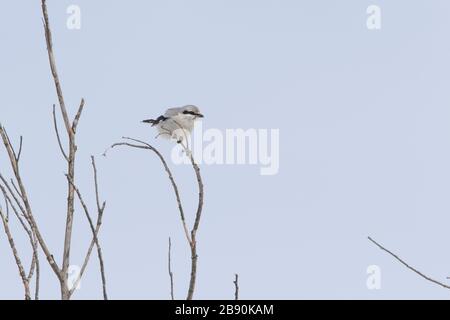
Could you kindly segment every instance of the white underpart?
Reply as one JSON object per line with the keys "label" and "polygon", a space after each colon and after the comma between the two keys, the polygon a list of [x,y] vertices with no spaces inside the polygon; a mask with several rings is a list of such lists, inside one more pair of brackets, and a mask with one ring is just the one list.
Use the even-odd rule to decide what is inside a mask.
{"label": "white underpart", "polygon": [[[157,126],[158,131],[162,137],[172,138],[178,141],[185,141],[192,131],[194,127],[194,124],[196,117],[192,115],[179,113],[174,115],[169,116],[167,120],[160,122]],[[167,114],[164,115],[167,117]]]}

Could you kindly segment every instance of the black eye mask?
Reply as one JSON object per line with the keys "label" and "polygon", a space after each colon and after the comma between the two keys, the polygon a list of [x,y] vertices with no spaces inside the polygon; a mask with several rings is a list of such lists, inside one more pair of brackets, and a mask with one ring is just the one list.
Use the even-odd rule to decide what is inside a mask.
{"label": "black eye mask", "polygon": [[182,114],[189,114],[194,116],[203,117],[203,116],[202,114],[191,111],[186,110],[182,112],[184,113]]}

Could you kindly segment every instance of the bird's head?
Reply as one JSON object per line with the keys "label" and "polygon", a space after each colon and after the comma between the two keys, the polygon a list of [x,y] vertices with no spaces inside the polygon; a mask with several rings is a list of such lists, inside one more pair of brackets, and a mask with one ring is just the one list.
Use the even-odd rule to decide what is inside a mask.
{"label": "bird's head", "polygon": [[201,118],[205,117],[201,113],[198,107],[194,105],[188,105],[184,107],[182,113],[186,115],[192,115],[194,119],[197,118]]}

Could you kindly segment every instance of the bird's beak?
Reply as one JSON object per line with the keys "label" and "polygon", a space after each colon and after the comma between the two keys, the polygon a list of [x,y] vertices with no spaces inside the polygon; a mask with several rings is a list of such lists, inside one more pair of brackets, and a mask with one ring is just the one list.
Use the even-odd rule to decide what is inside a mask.
{"label": "bird's beak", "polygon": [[200,118],[203,118],[205,116],[203,114],[197,113],[196,112],[196,116]]}

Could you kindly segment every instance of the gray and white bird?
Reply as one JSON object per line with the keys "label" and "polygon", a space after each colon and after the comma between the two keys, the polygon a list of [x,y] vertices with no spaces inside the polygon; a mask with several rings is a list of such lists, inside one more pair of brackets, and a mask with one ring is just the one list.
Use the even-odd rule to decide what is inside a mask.
{"label": "gray and white bird", "polygon": [[159,133],[158,136],[167,136],[176,139],[178,143],[181,143],[187,135],[191,133],[194,127],[194,124],[197,119],[205,117],[200,113],[199,107],[193,105],[187,105],[182,107],[172,108],[168,108],[164,114],[155,119],[148,119],[141,122],[148,123],[152,125],[152,127],[156,127]]}

